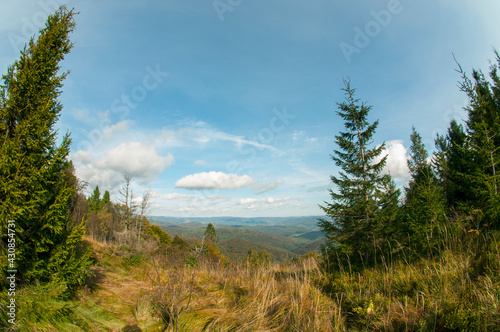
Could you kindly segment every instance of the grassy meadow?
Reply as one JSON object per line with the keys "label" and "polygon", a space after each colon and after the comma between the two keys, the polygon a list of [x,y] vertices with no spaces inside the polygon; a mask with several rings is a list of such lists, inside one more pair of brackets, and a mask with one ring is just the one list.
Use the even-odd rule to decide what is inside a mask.
{"label": "grassy meadow", "polygon": [[18,331],[322,331],[496,331],[500,325],[500,248],[496,242],[489,250],[490,255],[478,262],[475,253],[481,234],[464,232],[463,238],[448,239],[439,256],[426,258],[393,260],[389,257],[382,258],[378,267],[364,269],[360,272],[351,271],[348,266],[339,266],[336,273],[327,274],[323,266],[334,262],[323,262],[321,256],[311,253],[284,263],[257,260],[238,263],[229,262],[216,250],[201,251],[197,249],[181,250],[171,247],[163,252],[153,243],[129,244],[108,244],[86,237],[84,242],[92,248],[95,263],[92,269],[92,277],[72,300],[63,300],[64,289],[58,288],[56,282],[24,288],[20,297]]}

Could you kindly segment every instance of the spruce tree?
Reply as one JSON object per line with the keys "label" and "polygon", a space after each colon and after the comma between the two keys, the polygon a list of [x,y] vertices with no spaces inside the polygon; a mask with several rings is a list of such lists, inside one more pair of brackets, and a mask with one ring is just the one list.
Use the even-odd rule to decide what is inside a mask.
{"label": "spruce tree", "polygon": [[[49,16],[45,26],[40,32],[37,39],[32,38],[21,53],[20,59],[8,68],[7,74],[2,77],[0,112],[0,230],[2,236],[2,253],[6,248],[6,220],[15,220],[16,261],[17,277],[25,282],[57,280],[65,282],[71,288],[83,282],[89,265],[88,252],[82,253],[77,250],[85,227],[84,223],[75,224],[70,218],[69,207],[71,199],[76,193],[76,188],[72,185],[70,177],[72,166],[68,159],[70,140],[69,135],[64,136],[60,145],[56,144],[57,133],[54,127],[62,108],[58,98],[61,93],[62,82],[68,73],[59,73],[60,68],[59,63],[70,51],[72,47],[69,37],[75,26],[73,11],[69,11],[63,6],[57,12]],[[5,255],[1,254],[1,267],[3,271],[7,270]]]}
{"label": "spruce tree", "polygon": [[331,157],[337,166],[341,168],[338,176],[331,176],[331,180],[336,185],[336,190],[329,190],[333,203],[325,202],[325,206],[320,206],[330,219],[321,218],[318,224],[328,240],[323,247],[323,252],[331,262],[349,255],[350,262],[369,264],[375,260],[374,254],[384,246],[394,227],[394,223],[397,213],[399,192],[395,187],[389,175],[382,175],[382,171],[386,163],[387,156],[380,159],[386,143],[370,148],[372,137],[378,125],[378,120],[370,124],[367,118],[372,106],[368,106],[355,98],[355,89],[351,88],[350,81],[344,81],[346,100],[338,105],[339,109],[337,113],[344,121],[345,131],[334,137],[339,148]]}
{"label": "spruce tree", "polygon": [[100,197],[100,191],[98,186],[96,186],[94,190],[92,195],[90,196],[88,200],[89,212],[99,212],[102,208],[104,204]]}
{"label": "spruce tree", "polygon": [[480,209],[486,218],[485,223],[500,229],[500,79],[497,72],[500,67],[500,55],[496,52],[496,64],[492,64],[490,68],[490,82],[481,71],[473,70],[472,80],[467,77],[460,67],[459,71],[462,75],[461,90],[467,94],[469,101],[467,108],[468,116],[466,124],[468,143],[470,150],[470,162],[471,166],[467,177],[471,185],[470,195],[475,209]]}
{"label": "spruce tree", "polygon": [[108,190],[106,190],[103,195],[102,202],[103,206],[105,206],[111,202],[110,199],[110,194]]}
{"label": "spruce tree", "polygon": [[454,119],[450,124],[447,137],[437,137],[436,144],[438,151],[435,165],[445,190],[448,208],[456,210],[469,215],[472,210],[476,216],[481,216],[475,226],[500,228],[500,103],[500,79],[497,72],[500,67],[500,56],[496,51],[496,64],[492,64],[490,70],[490,82],[481,71],[473,70],[472,79],[467,76],[459,64],[459,72],[463,77],[458,87],[468,96],[468,104],[465,109],[469,113],[464,125],[458,124]]}
{"label": "spruce tree", "polygon": [[205,232],[204,233],[204,237],[205,245],[208,246],[212,246],[217,247],[219,241],[215,228],[212,223],[209,223],[206,228]]}
{"label": "spruce tree", "polygon": [[468,210],[472,199],[471,192],[472,185],[468,176],[471,170],[471,165],[472,155],[471,157],[467,134],[463,126],[455,120],[452,120],[448,129],[446,137],[438,135],[435,141],[437,151],[433,163],[434,168],[442,186],[444,189],[446,200],[448,210],[466,211]]}
{"label": "spruce tree", "polygon": [[432,168],[432,165],[427,161],[428,153],[419,134],[413,126],[411,136],[410,157],[408,161],[408,166],[410,170],[411,178],[405,190],[406,194],[404,208],[402,234],[401,239],[410,247],[419,254],[431,253],[437,249],[440,241],[438,230],[441,223],[443,222],[445,210],[444,193]]}

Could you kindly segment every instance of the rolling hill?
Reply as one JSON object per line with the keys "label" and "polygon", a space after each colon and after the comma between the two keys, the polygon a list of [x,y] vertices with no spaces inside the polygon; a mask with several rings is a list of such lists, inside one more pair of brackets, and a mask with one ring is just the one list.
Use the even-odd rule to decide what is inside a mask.
{"label": "rolling hill", "polygon": [[[220,242],[237,238],[243,239],[258,244],[266,246],[270,246],[290,251],[296,248],[307,244],[312,241],[306,239],[302,239],[297,237],[289,237],[271,234],[255,231],[245,228],[223,227],[216,227],[216,231]],[[168,226],[170,227],[161,227],[172,236],[178,235],[184,238],[191,239],[197,239],[201,241],[205,231],[206,227],[190,228],[185,228]]]}
{"label": "rolling hill", "polygon": [[304,228],[310,231],[319,230],[317,223],[319,216],[285,217],[265,217],[253,218],[231,217],[207,217],[187,218],[159,216],[150,216],[150,220],[154,223],[163,226],[177,225],[185,223],[197,223],[206,225],[206,224],[211,223],[215,225],[238,227],[267,226],[283,226]]}
{"label": "rolling hill", "polygon": [[319,231],[316,223],[317,217],[311,217],[250,218],[229,217],[207,218],[184,218],[162,217],[150,217],[151,221],[162,228],[173,237],[177,235],[191,242],[200,242],[203,236],[208,223],[214,224],[219,240],[219,246],[222,253],[227,257],[234,260],[240,260],[247,256],[249,248],[256,251],[267,250],[275,260],[281,261],[305,254],[309,251],[317,251],[323,240],[323,234]]}
{"label": "rolling hill", "polygon": [[245,239],[239,238],[234,238],[232,239],[226,240],[219,243],[220,250],[223,255],[231,260],[236,261],[243,261],[247,255],[248,251],[251,249],[258,252],[265,250],[271,254],[273,260],[278,261],[285,261],[291,258],[299,256],[296,253],[271,246],[261,244],[249,241]]}
{"label": "rolling hill", "polygon": [[321,238],[323,238],[324,234],[320,231],[313,231],[311,232],[310,232],[295,236],[298,238],[305,239],[313,241],[315,241]]}
{"label": "rolling hill", "polygon": [[326,238],[322,237],[318,239],[303,246],[297,248],[292,251],[294,253],[298,255],[304,255],[308,253],[309,252],[319,252],[320,247],[324,242]]}

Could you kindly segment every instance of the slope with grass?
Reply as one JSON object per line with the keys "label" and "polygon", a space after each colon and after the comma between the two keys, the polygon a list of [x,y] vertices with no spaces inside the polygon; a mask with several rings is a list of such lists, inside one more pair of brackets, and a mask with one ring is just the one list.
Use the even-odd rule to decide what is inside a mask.
{"label": "slope with grass", "polygon": [[387,256],[378,267],[354,272],[347,266],[337,266],[335,274],[325,274],[319,255],[309,254],[291,262],[254,267],[242,264],[225,265],[192,251],[176,257],[175,250],[168,254],[148,250],[139,246],[134,248],[116,244],[111,245],[89,240],[95,256],[94,277],[75,299],[68,301],[60,300],[60,289],[55,285],[31,287],[21,290],[19,307],[23,320],[19,324],[19,331],[231,331],[428,331],[498,331],[500,323],[500,246],[494,241],[489,249],[488,262],[476,261],[474,242],[475,233],[465,233],[465,241],[455,241],[435,257],[421,258],[412,263],[403,260],[393,261]]}

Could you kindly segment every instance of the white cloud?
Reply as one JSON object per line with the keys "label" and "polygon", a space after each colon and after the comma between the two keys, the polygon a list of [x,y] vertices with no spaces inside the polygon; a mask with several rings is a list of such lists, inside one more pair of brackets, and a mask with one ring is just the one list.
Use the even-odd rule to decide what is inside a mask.
{"label": "white cloud", "polygon": [[159,192],[151,191],[150,192],[151,198],[157,198],[161,197],[161,194]]}
{"label": "white cloud", "polygon": [[183,194],[175,193],[172,193],[164,195],[163,199],[168,200],[186,199],[194,199],[199,196],[193,195]]}
{"label": "white cloud", "polygon": [[113,170],[106,169],[102,169],[95,167],[93,163],[79,166],[76,171],[78,177],[89,184],[88,189],[93,189],[97,184],[102,189],[111,190],[118,187],[123,179],[123,174]]}
{"label": "white cloud", "polygon": [[144,183],[151,181],[157,178],[163,170],[174,163],[174,159],[172,155],[162,156],[158,155],[154,147],[140,142],[130,142],[128,143],[123,143],[118,146],[108,150],[104,154],[100,159],[96,160],[86,151],[78,151],[70,157],[75,163],[79,178],[89,183],[91,188],[97,185],[103,188],[114,189],[122,182],[124,173]]}
{"label": "white cloud", "polygon": [[114,134],[118,132],[122,132],[128,130],[133,123],[134,125],[134,121],[130,120],[123,120],[113,125],[107,127],[103,129],[102,138],[107,139],[111,138]]}
{"label": "white cloud", "polygon": [[278,180],[272,183],[266,184],[255,184],[252,188],[255,192],[257,194],[261,194],[272,190],[283,184],[284,181],[282,179],[278,179]]}
{"label": "white cloud", "polygon": [[195,206],[191,205],[187,206],[184,205],[180,206],[170,206],[162,207],[162,210],[179,213],[186,213],[184,214],[191,213],[207,213],[205,212],[221,213],[230,211],[232,210],[228,207],[210,206]]}
{"label": "white cloud", "polygon": [[89,121],[92,117],[89,114],[89,110],[87,109],[77,109],[72,112],[73,117],[77,120],[85,123],[89,123]]}
{"label": "white cloud", "polygon": [[313,143],[318,141],[318,139],[314,137],[308,137],[304,131],[296,131],[290,135],[293,141],[298,141],[310,143]]}
{"label": "white cloud", "polygon": [[257,141],[245,139],[244,136],[239,136],[224,132],[212,127],[208,124],[202,121],[184,121],[180,127],[175,129],[169,128],[163,128],[161,134],[157,135],[159,138],[159,144],[166,146],[189,146],[191,141],[198,145],[204,145],[219,141],[226,141],[235,143],[238,148],[244,145],[249,145],[258,148],[276,151],[277,149],[270,145]]}
{"label": "white cloud", "polygon": [[324,185],[311,187],[306,191],[309,193],[314,193],[318,192],[323,193],[329,192],[327,191],[332,188],[333,185],[330,183],[326,185]]}
{"label": "white cloud", "polygon": [[407,148],[405,148],[401,140],[394,140],[386,142],[386,148],[376,162],[380,161],[383,157],[387,155],[387,161],[383,171],[384,174],[389,174],[397,179],[402,180],[409,176],[409,170],[407,164],[408,157],[407,154]]}
{"label": "white cloud", "polygon": [[212,172],[205,172],[193,174],[184,177],[177,181],[175,185],[176,188],[195,189],[234,189],[250,185],[254,183],[254,181],[250,176],[246,175],[241,176],[234,174],[228,174],[221,172],[210,171]]}
{"label": "white cloud", "polygon": [[90,163],[92,162],[92,158],[90,154],[86,151],[80,150],[82,151],[78,151],[71,156],[71,159],[75,162],[86,164]]}
{"label": "white cloud", "polygon": [[170,154],[164,157],[158,155],[154,147],[140,142],[130,142],[128,143],[123,143],[118,146],[117,147],[107,151],[103,157],[95,164],[102,169],[110,169],[135,177],[148,181],[155,179],[163,170],[174,163],[174,157]]}
{"label": "white cloud", "polygon": [[208,166],[210,165],[207,161],[203,160],[197,160],[192,164],[202,166]]}
{"label": "white cloud", "polygon": [[267,198],[258,199],[256,198],[243,198],[239,200],[238,204],[243,206],[245,209],[256,210],[256,211],[265,209],[269,209],[278,207],[282,207],[287,204],[287,201],[291,200],[291,197],[279,198],[269,197]]}
{"label": "white cloud", "polygon": [[219,195],[204,196],[175,193],[171,193],[164,196],[163,198],[168,201],[167,205],[162,205],[161,209],[172,212],[183,213],[192,213],[209,212],[220,213],[230,211],[230,206],[227,204],[223,204],[232,200],[228,197]]}

